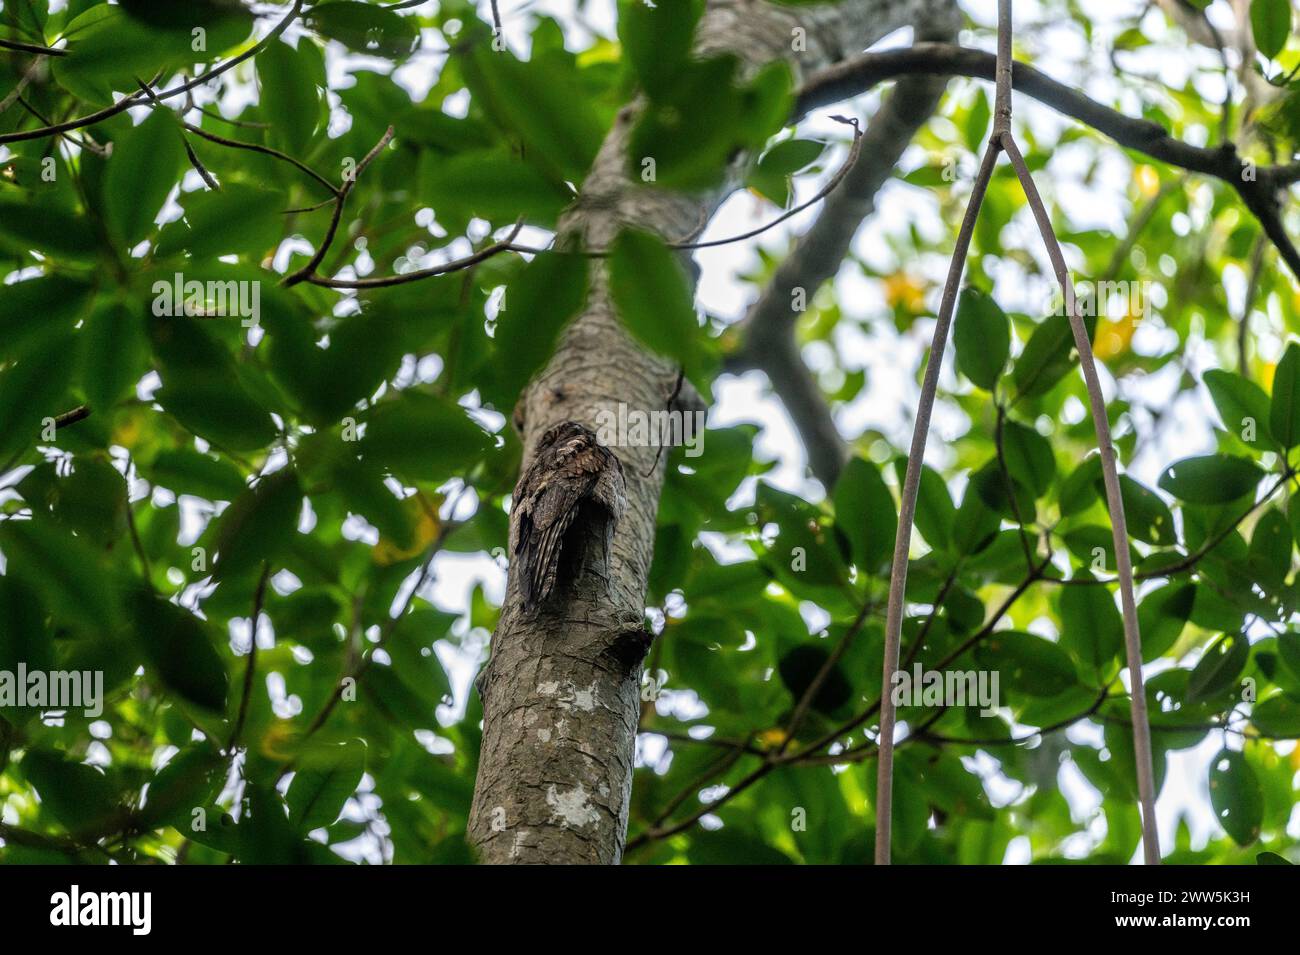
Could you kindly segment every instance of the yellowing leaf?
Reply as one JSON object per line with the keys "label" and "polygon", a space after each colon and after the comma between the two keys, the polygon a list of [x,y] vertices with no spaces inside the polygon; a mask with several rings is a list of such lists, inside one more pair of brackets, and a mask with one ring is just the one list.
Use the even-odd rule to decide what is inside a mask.
{"label": "yellowing leaf", "polygon": [[1259,385],[1267,392],[1272,393],[1274,377],[1277,367],[1277,363],[1264,363],[1259,370]]}
{"label": "yellowing leaf", "polygon": [[1105,361],[1119,356],[1129,349],[1136,322],[1133,316],[1127,314],[1117,319],[1102,318],[1099,322],[1095,338],[1095,354],[1097,358]]}
{"label": "yellowing leaf", "polygon": [[898,272],[884,278],[884,294],[887,306],[894,309],[901,307],[911,314],[919,314],[924,308],[924,286],[914,277],[904,272]]}
{"label": "yellowing leaf", "polygon": [[1134,180],[1138,191],[1141,196],[1148,199],[1152,198],[1159,192],[1160,186],[1159,174],[1152,166],[1144,164],[1136,167],[1134,171]]}
{"label": "yellowing leaf", "polygon": [[373,561],[380,566],[388,566],[420,555],[431,545],[438,535],[440,528],[436,506],[423,499],[422,495],[417,493],[404,501],[403,505],[410,511],[415,529],[413,538],[409,547],[404,548],[382,536],[373,551]]}

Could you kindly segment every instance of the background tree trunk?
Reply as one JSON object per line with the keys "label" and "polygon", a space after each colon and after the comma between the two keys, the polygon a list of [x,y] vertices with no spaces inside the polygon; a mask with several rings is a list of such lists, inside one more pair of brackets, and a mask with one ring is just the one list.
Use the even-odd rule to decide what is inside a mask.
{"label": "background tree trunk", "polygon": [[[644,599],[666,454],[656,464],[654,447],[617,447],[627,481],[628,506],[617,528],[606,581],[591,573],[538,611],[524,612],[513,571],[492,647],[492,659],[479,682],[484,698],[484,731],[469,833],[484,863],[615,863],[620,861],[626,830],[638,716],[641,661],[650,640],[644,629]],[[522,396],[514,418],[526,449],[525,468],[540,435],[560,421],[576,420],[595,430],[601,410],[663,411],[673,394],[678,370],[642,349],[623,331],[608,294],[605,272],[596,262],[587,306],[566,332],[549,365]],[[699,52],[733,51],[750,70],[777,59],[789,59],[798,77],[853,54],[901,26],[957,17],[954,0],[849,0],[832,7],[781,7],[754,0],[711,0],[696,33]],[[706,196],[675,194],[627,181],[625,144],[637,118],[637,103],[624,108],[602,147],[576,205],[560,224],[562,234],[579,236],[589,248],[607,247],[625,224],[634,224],[672,241],[689,236],[715,210],[728,189]]]}

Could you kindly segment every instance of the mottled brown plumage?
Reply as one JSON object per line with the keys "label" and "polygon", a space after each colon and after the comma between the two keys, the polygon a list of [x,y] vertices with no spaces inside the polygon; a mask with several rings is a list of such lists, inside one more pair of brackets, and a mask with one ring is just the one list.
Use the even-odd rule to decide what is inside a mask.
{"label": "mottled brown plumage", "polygon": [[540,439],[532,465],[522,474],[513,494],[512,560],[525,609],[532,609],[546,601],[554,589],[568,533],[583,510],[596,505],[603,510],[606,556],[616,524],[626,504],[625,480],[619,459],[598,441],[595,433],[577,422],[567,421],[547,431]]}

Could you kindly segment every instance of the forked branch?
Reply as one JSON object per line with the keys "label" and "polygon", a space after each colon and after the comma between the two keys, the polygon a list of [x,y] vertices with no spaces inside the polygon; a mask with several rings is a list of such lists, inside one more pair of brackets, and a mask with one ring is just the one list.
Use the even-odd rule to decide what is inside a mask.
{"label": "forked branch", "polygon": [[876,864],[885,866],[891,862],[892,777],[896,710],[892,696],[894,677],[898,668],[909,554],[924,454],[941,365],[958,290],[978,214],[999,152],[1006,151],[1017,173],[1044,240],[1056,276],[1061,285],[1082,368],[1099,445],[1107,503],[1112,525],[1123,614],[1127,661],[1130,670],[1133,731],[1143,831],[1144,856],[1147,864],[1159,864],[1160,858],[1154,811],[1154,790],[1149,729],[1141,667],[1142,660],[1126,525],[1114,450],[1100,384],[1086,326],[1079,313],[1065,261],[1044,206],[1012,134],[1011,0],[999,0],[998,49],[995,74],[996,90],[993,129],[957,239],[930,348],[902,490],[887,609],[881,697],[876,812]]}

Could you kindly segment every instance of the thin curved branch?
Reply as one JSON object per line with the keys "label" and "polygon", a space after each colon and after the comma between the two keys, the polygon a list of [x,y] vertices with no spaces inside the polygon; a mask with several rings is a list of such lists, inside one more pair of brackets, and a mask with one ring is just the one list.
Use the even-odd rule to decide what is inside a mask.
{"label": "thin curved branch", "polygon": [[1130,693],[1135,759],[1141,808],[1144,856],[1147,865],[1159,865],[1160,857],[1155,812],[1155,790],[1148,715],[1142,670],[1142,651],[1126,522],[1117,469],[1117,455],[1112,441],[1106,407],[1086,324],[1078,309],[1073,287],[1061,248],[1030,172],[1009,129],[1001,133],[1002,145],[1015,169],[1042,236],[1057,279],[1061,286],[1086,386],[1099,449],[1114,546],[1121,601],[1126,654],[1130,677]]}
{"label": "thin curved branch", "polygon": [[337,233],[346,201],[362,173],[368,166],[391,141],[395,132],[394,127],[390,125],[380,139],[344,179],[335,196],[332,216],[323,239],[309,261],[297,271],[287,276],[281,283],[286,288],[315,277],[316,270],[327,253]]}
{"label": "thin curved branch", "polygon": [[[303,5],[303,0],[294,0],[292,8],[266,35],[246,51],[231,58],[206,71],[200,76],[167,90],[156,92],[155,97],[163,100],[186,93],[207,83],[241,63],[257,55],[268,44],[285,31],[291,22],[299,16]],[[94,113],[60,123],[46,126],[37,129],[17,131],[0,135],[0,145],[48,137],[98,123],[122,112],[133,106],[142,105],[144,98],[144,92],[135,92],[109,106]]]}
{"label": "thin curved branch", "polygon": [[891,692],[899,661],[902,621],[911,538],[918,498],[922,464],[944,351],[954,310],[958,288],[977,219],[1000,149],[999,137],[994,136],[986,149],[957,239],[930,347],[903,486],[892,567],[885,634],[884,665],[880,703],[880,758],[878,764],[876,814],[876,864],[885,865],[890,863],[893,752],[896,715]]}
{"label": "thin curved branch", "polygon": [[0,39],[0,49],[16,52],[29,53],[44,56],[66,56],[69,52],[65,49],[56,48],[12,40]]}
{"label": "thin curved branch", "polygon": [[795,292],[803,289],[806,301],[839,270],[863,221],[875,211],[875,197],[892,174],[904,150],[937,107],[947,79],[919,78],[902,80],[868,123],[862,136],[860,153],[836,190],[830,195],[817,219],[797,241],[736,328],[743,339],[739,351],[728,360],[729,370],[756,368],[764,371],[794,422],[807,452],[812,473],[829,489],[834,486],[848,453],[820,388],[803,361],[793,331],[799,314],[793,307]]}
{"label": "thin curved branch", "polygon": [[[1255,167],[1243,160],[1231,142],[1214,147],[1199,147],[1174,138],[1156,122],[1126,116],[1055,80],[1025,63],[1015,62],[1011,70],[1014,89],[1090,127],[1119,143],[1170,165],[1217,178],[1233,187],[1261,224],[1294,275],[1300,278],[1300,252],[1283,228],[1280,214],[1279,191],[1300,179],[1300,164]],[[796,103],[796,115],[855,96],[886,80],[909,75],[957,75],[988,80],[994,78],[996,58],[987,52],[943,43],[921,43],[909,48],[864,54],[813,75],[801,90]]]}
{"label": "thin curved branch", "polygon": [[270,147],[255,143],[251,143],[224,137],[187,122],[181,122],[185,130],[213,143],[231,148],[246,150],[269,156],[294,166],[329,190],[333,198],[325,200],[325,204],[335,200],[340,190],[332,182],[297,158]]}
{"label": "thin curved branch", "polygon": [[514,226],[507,237],[463,258],[431,267],[397,275],[363,278],[351,280],[327,278],[313,274],[302,279],[310,284],[337,289],[370,289],[388,287],[455,272],[470,268],[496,255],[506,251],[537,252],[542,250],[518,246],[512,241],[522,226],[522,220]]}

